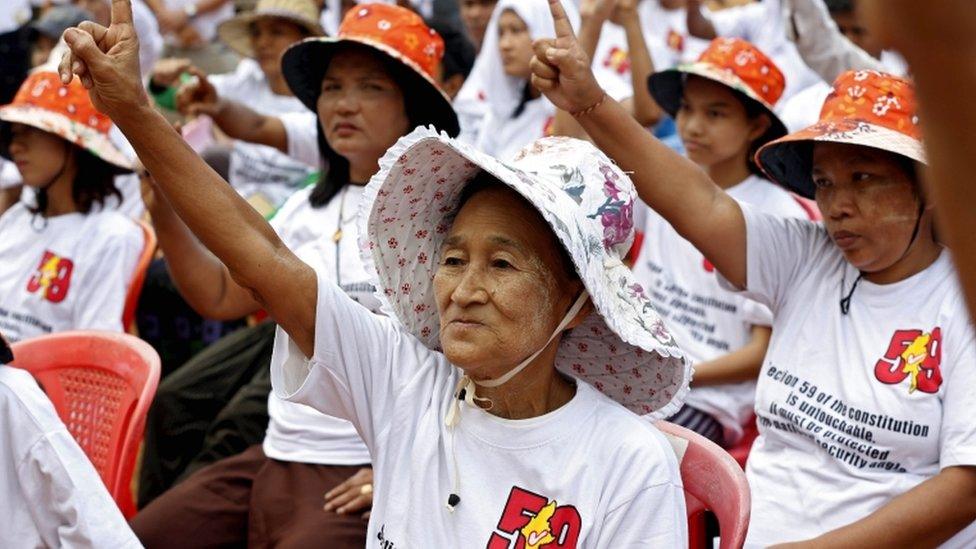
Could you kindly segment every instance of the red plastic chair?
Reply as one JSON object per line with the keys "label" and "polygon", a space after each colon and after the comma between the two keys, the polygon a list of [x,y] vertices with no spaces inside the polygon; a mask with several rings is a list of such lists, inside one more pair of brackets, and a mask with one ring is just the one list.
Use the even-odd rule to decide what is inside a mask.
{"label": "red plastic chair", "polygon": [[754,413],[744,427],[743,435],[736,445],[728,449],[729,454],[739,463],[740,467],[744,470],[752,447],[758,435],[758,429],[756,421],[756,417]]}
{"label": "red plastic chair", "polygon": [[10,365],[29,371],[42,386],[68,430],[91,460],[113,498],[127,518],[133,516],[136,510],[130,485],[144,430],[146,416],[160,379],[160,358],[152,347],[134,336],[112,332],[78,331],[53,334],[19,342],[12,345],[15,361]]}
{"label": "red plastic chair", "polygon": [[155,254],[157,245],[157,237],[152,227],[142,220],[135,221],[143,231],[144,239],[144,246],[130,280],[125,302],[122,321],[124,330],[131,333],[135,318],[135,313],[149,266]]}
{"label": "red plastic chair", "polygon": [[704,511],[711,511],[717,517],[721,534],[720,549],[742,548],[749,525],[751,498],[745,475],[742,470],[727,452],[714,443],[687,429],[665,421],[660,421],[655,424],[663,432],[670,437],[680,459],[680,470],[685,493],[689,523],[689,546],[693,549],[703,548],[710,544],[705,535]]}

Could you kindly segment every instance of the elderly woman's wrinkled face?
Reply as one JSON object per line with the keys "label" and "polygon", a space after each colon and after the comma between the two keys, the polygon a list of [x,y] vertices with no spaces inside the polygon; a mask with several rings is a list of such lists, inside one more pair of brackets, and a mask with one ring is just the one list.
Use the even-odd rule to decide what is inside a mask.
{"label": "elderly woman's wrinkled face", "polygon": [[441,250],[439,265],[434,278],[434,288],[440,320],[440,339],[444,353],[451,362],[476,379],[492,379],[498,377],[543,347],[584,286],[577,280],[572,281],[559,251],[561,245],[539,214],[511,189],[493,186],[475,193],[461,208]]}
{"label": "elderly woman's wrinkled face", "polygon": [[327,142],[335,152],[351,161],[377,161],[397,140],[411,129],[405,106],[403,93],[378,56],[363,48],[341,50],[333,58],[322,81],[317,107],[320,123]]}
{"label": "elderly woman's wrinkled face", "polygon": [[825,226],[831,238],[851,265],[866,273],[878,272],[893,265],[903,256],[911,239],[920,211],[921,200],[911,176],[892,153],[855,145],[828,143],[818,143],[813,148],[812,178],[816,186],[816,201],[822,213]]}
{"label": "elderly woman's wrinkled face", "polygon": [[528,79],[531,75],[531,60],[534,54],[532,45],[532,41],[527,24],[512,9],[506,9],[500,16],[498,22],[498,46],[505,74],[514,77]]}

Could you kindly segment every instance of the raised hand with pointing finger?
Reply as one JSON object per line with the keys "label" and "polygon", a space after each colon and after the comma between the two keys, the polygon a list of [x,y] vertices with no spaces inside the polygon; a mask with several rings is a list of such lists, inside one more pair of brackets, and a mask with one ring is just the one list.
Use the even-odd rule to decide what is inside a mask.
{"label": "raised hand with pointing finger", "polygon": [[95,107],[114,120],[128,112],[134,112],[133,106],[149,105],[149,99],[141,83],[139,61],[139,46],[132,20],[132,11],[130,0],[112,0],[111,21],[108,28],[87,20],[77,27],[66,29],[63,37],[69,49],[62,58],[59,67],[59,72],[62,82],[68,83],[76,74],[88,90]]}
{"label": "raised hand with pointing finger", "polygon": [[558,108],[574,114],[583,112],[600,104],[605,99],[606,94],[597,82],[591,70],[589,56],[584,52],[577,39],[569,19],[560,0],[548,0],[553,19],[556,34],[556,38],[537,40],[533,45],[535,55],[531,62],[532,72],[532,85],[541,91]]}

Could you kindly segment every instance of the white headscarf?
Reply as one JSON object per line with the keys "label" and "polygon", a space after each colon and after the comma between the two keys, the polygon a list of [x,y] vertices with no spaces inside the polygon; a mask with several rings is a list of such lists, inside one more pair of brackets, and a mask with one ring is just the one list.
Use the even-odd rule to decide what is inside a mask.
{"label": "white headscarf", "polygon": [[[507,160],[523,146],[543,136],[546,124],[555,114],[556,108],[544,97],[529,102],[518,117],[513,116],[522,99],[527,80],[506,74],[499,49],[498,20],[506,10],[512,10],[524,21],[532,40],[555,37],[555,32],[547,0],[500,0],[487,27],[484,42],[471,75],[463,88],[454,106],[463,114],[467,110],[464,104],[473,101],[483,109],[485,116],[477,132],[476,145],[483,150],[503,160]],[[564,0],[564,7],[574,27],[579,25],[578,10],[573,2]]]}

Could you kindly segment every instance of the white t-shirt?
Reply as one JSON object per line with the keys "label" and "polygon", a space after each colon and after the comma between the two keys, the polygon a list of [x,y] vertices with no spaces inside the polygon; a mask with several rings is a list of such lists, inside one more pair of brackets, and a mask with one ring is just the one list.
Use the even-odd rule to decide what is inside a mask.
{"label": "white t-shirt", "polygon": [[669,10],[662,7],[659,0],[645,0],[638,5],[638,10],[645,32],[645,39],[651,54],[653,64],[656,71],[666,70],[679,64],[694,62],[711,42],[689,35],[687,28],[687,13],[685,8]]}
{"label": "white t-shirt", "polygon": [[90,461],[63,424],[51,403],[28,372],[9,366],[0,365],[0,546],[31,548],[37,547],[114,548],[142,547],[125,520]]}
{"label": "white t-shirt", "polygon": [[[358,229],[355,218],[364,187],[348,185],[323,208],[312,208],[307,200],[312,188],[301,190],[293,196],[272,220],[272,224],[285,244],[323,276],[339,284],[348,295],[371,311],[379,312],[379,302],[373,295],[374,290],[362,264],[357,245]],[[268,403],[270,420],[263,446],[265,454],[274,459],[293,462],[335,465],[357,465],[371,463],[369,451],[351,423],[347,420],[323,414],[303,404],[285,401],[271,392]],[[333,240],[333,235],[339,226],[344,234],[338,243]]]}
{"label": "white t-shirt", "polygon": [[[634,268],[635,276],[651,293],[656,309],[666,321],[679,345],[694,363],[709,361],[739,349],[750,341],[752,325],[771,326],[773,317],[767,307],[721,287],[715,269],[692,244],[680,236],[671,225],[658,214],[648,209],[643,243]],[[711,415],[723,425],[726,444],[734,444],[742,436],[742,427],[751,415],[754,404],[755,381],[719,386],[692,388],[685,403]],[[726,191],[740,203],[752,204],[761,211],[780,216],[806,217],[805,211],[789,193],[780,187],[758,176],[751,176]]]}
{"label": "white t-shirt", "polygon": [[290,112],[280,115],[279,119],[285,128],[288,144],[288,156],[306,165],[321,168],[323,161],[318,142],[318,128],[319,124],[316,114],[311,112],[307,110]]}
{"label": "white t-shirt", "polygon": [[[272,382],[276,394],[293,401],[306,403],[324,412],[350,418],[373,453],[375,491],[384,496],[375,500],[367,536],[368,547],[458,547],[472,545],[508,548],[518,536],[552,541],[541,534],[548,530],[569,547],[681,547],[687,545],[685,506],[677,462],[669,443],[654,427],[581,382],[571,402],[544,416],[523,420],[506,420],[462,404],[461,420],[452,433],[444,421],[460,373],[445,358],[405,332],[394,319],[374,315],[356,303],[326,277],[319,275],[314,354],[309,361],[280,329],[272,361]],[[458,477],[460,503],[452,514],[445,505]]]}
{"label": "white t-shirt", "polygon": [[[976,340],[948,250],[925,270],[900,282],[881,286],[862,279],[854,292],[848,315],[842,315],[839,303],[858,275],[820,225],[796,219],[777,218],[746,206],[748,295],[769,305],[774,315],[772,338],[758,383],[756,406],[760,435],[750,454],[747,473],[752,492],[752,519],[747,540],[750,546],[806,539],[860,520],[950,465],[976,465],[976,367]],[[976,547],[976,523],[945,543],[946,547]]]}
{"label": "white t-shirt", "polygon": [[794,43],[788,40],[784,26],[785,21],[780,0],[762,0],[764,1],[707,13],[707,16],[712,22],[717,34],[724,37],[737,37],[749,41],[771,58],[784,75],[786,85],[781,100],[788,98],[812,85],[822,82],[822,78],[805,64]]}
{"label": "white t-shirt", "polygon": [[3,9],[0,9],[0,34],[8,33],[16,30],[30,21],[31,17],[31,8],[29,0],[5,0]]}
{"label": "white t-shirt", "polygon": [[[310,166],[272,147],[235,140],[230,158],[229,182],[245,198],[269,204],[273,209],[281,206],[317,166],[317,161]],[[247,105],[259,113],[268,116],[276,116],[296,112],[308,113],[307,108],[294,96],[275,94],[269,86],[266,78],[257,62],[252,59],[242,59],[233,72],[211,76],[209,79],[221,97]]]}
{"label": "white t-shirt", "polygon": [[98,211],[87,214],[73,213],[48,218],[34,217],[23,203],[17,203],[0,217],[0,331],[12,342],[54,332],[76,329],[123,331],[122,315],[129,284],[144,244],[143,231],[130,219],[114,211]]}
{"label": "white t-shirt", "polygon": [[15,164],[3,158],[0,158],[0,190],[3,190],[20,186],[23,184],[21,176]]}
{"label": "white t-shirt", "polygon": [[[216,30],[218,25],[224,21],[234,16],[234,2],[229,0],[215,10],[207,13],[198,14],[190,20],[190,25],[197,31],[204,42],[213,42],[216,37]],[[188,3],[195,3],[199,0],[164,0],[164,4],[168,10],[183,10]]]}

